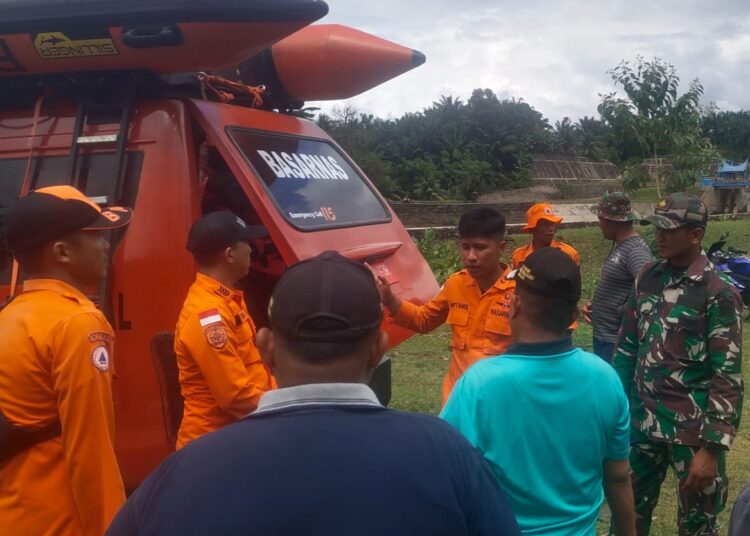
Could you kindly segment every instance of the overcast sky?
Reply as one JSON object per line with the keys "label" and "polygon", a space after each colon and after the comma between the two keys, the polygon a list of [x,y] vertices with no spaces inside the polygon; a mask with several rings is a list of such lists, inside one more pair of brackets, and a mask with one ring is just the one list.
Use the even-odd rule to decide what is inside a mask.
{"label": "overcast sky", "polygon": [[329,15],[320,22],[345,24],[421,51],[427,55],[427,63],[415,70],[352,99],[335,104],[350,104],[363,111],[386,117],[397,117],[408,111],[419,111],[443,95],[454,95],[466,99],[475,87],[489,88],[502,97],[522,98],[554,122],[566,116],[576,119],[586,115],[595,115],[600,93],[612,91],[613,87],[606,71],[624,59],[633,59],[638,53],[649,58],[657,56],[675,65],[683,82],[698,76],[705,87],[705,102],[713,101],[723,110],[750,108],[750,3],[746,0],[417,0],[326,0],[330,8]]}

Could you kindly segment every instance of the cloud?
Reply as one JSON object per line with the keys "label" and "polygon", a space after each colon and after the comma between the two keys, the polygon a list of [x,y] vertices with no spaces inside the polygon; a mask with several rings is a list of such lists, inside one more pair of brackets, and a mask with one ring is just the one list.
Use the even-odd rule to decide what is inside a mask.
{"label": "cloud", "polygon": [[585,115],[595,115],[601,94],[615,89],[606,71],[625,59],[633,59],[638,53],[648,58],[656,56],[675,65],[684,82],[699,77],[705,88],[705,102],[713,101],[723,109],[750,108],[750,93],[744,89],[745,74],[750,66],[750,20],[737,15],[746,11],[744,2],[733,0],[713,3],[694,0],[611,0],[607,2],[592,0],[465,0],[461,2],[444,0],[327,0],[331,13],[321,22],[345,24],[419,50],[427,55],[427,63],[415,70],[352,99],[333,103],[314,103],[328,110],[335,106],[348,105],[384,117],[397,117],[406,112],[419,111],[446,93],[467,99],[474,87],[490,88],[501,96],[522,98],[554,122],[566,116],[576,119]]}

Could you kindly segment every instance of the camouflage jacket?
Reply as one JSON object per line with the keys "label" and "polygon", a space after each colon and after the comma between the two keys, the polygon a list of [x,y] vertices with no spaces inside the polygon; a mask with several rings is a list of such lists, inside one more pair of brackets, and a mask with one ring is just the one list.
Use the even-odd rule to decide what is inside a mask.
{"label": "camouflage jacket", "polygon": [[743,396],[743,382],[741,374],[742,304],[739,295],[723,276],[716,271],[703,253],[686,271],[674,275],[665,260],[647,264],[637,279],[634,296],[627,305],[614,356],[614,365],[630,398],[632,424],[652,439],[691,446],[710,445],[729,448],[739,425]]}

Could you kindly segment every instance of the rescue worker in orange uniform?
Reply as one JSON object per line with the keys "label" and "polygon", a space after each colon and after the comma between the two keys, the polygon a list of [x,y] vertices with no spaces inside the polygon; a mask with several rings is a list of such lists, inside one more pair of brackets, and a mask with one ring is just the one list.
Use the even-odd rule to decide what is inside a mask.
{"label": "rescue worker in orange uniform", "polygon": [[551,205],[544,203],[539,203],[529,208],[527,212],[527,223],[521,230],[531,234],[531,242],[524,246],[517,248],[512,255],[512,265],[514,269],[518,268],[533,251],[545,247],[553,247],[561,250],[569,256],[580,266],[580,258],[578,252],[571,246],[563,242],[555,240],[555,234],[563,218],[555,214]]}
{"label": "rescue worker in orange uniform", "polygon": [[107,320],[87,296],[107,275],[109,246],[102,232],[127,225],[133,213],[128,209],[113,206],[103,210],[70,185],[41,188],[20,199],[5,218],[4,226],[8,244],[26,277],[23,292],[0,310],[0,501],[0,533],[21,536],[101,536],[124,501],[125,494],[114,451],[114,414],[111,388],[114,332]]}
{"label": "rescue worker in orange uniform", "polygon": [[251,263],[251,249],[250,240],[266,236],[265,228],[258,226],[248,226],[230,211],[220,211],[208,214],[196,222],[190,230],[187,246],[195,258],[199,269],[194,283],[190,288],[177,323],[175,344],[181,389],[184,400],[184,412],[177,439],[177,449],[181,448],[197,437],[218,429],[247,415],[255,409],[262,394],[274,387],[273,377],[263,363],[255,345],[256,326],[249,314],[241,291],[236,289],[238,281],[248,274]]}
{"label": "rescue worker in orange uniform", "polygon": [[384,306],[388,308],[396,324],[420,333],[427,333],[446,322],[452,327],[452,358],[442,386],[443,405],[447,400],[455,383],[472,364],[481,359],[501,354],[512,341],[509,319],[509,309],[515,286],[515,282],[506,278],[511,269],[499,260],[505,246],[505,218],[500,212],[487,206],[467,211],[460,219],[458,229],[460,240],[460,251],[464,269],[451,275],[434,298],[422,305],[406,302],[395,296],[385,278],[376,275]]}

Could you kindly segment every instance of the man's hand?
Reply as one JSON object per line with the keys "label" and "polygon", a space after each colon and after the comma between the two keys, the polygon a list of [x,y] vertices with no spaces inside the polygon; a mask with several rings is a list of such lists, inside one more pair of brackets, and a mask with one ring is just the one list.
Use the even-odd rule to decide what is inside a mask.
{"label": "man's hand", "polygon": [[395,296],[390,285],[385,277],[380,275],[367,263],[364,264],[371,271],[383,305],[388,308],[391,314],[396,314],[400,306],[400,299]]}
{"label": "man's hand", "polygon": [[689,473],[682,486],[682,490],[693,491],[699,491],[710,485],[716,479],[718,463],[716,455],[705,448],[700,448],[694,456],[689,469]]}
{"label": "man's hand", "polygon": [[591,313],[592,315],[592,305],[590,301],[583,306],[581,313],[582,311],[583,318],[586,323],[591,324],[592,322]]}

